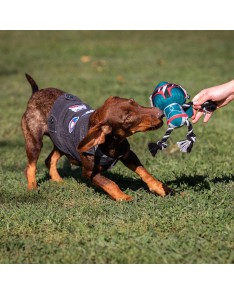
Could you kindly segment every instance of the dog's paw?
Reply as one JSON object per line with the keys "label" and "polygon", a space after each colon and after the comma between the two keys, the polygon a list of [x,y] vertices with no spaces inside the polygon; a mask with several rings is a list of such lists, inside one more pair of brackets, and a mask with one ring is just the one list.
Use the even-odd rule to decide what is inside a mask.
{"label": "dog's paw", "polygon": [[28,183],[27,188],[27,189],[29,192],[35,190],[37,190],[38,189],[37,184],[38,183],[34,182],[30,183],[32,182]]}
{"label": "dog's paw", "polygon": [[52,177],[54,178],[51,177],[50,181],[60,183],[61,183],[65,181],[59,176],[57,177]]}
{"label": "dog's paw", "polygon": [[158,184],[158,183],[152,187],[149,188],[151,192],[162,197],[164,197],[169,194],[174,194],[174,191],[164,184],[162,183]]}
{"label": "dog's paw", "polygon": [[121,194],[121,196],[115,198],[115,201],[119,202],[126,201],[131,201],[134,199],[132,197],[125,194]]}

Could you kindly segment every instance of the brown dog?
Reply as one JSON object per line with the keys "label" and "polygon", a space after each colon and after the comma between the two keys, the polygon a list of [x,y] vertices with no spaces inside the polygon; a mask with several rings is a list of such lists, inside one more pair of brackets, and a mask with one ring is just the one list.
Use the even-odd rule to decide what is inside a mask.
{"label": "brown dog", "polygon": [[154,130],[162,126],[162,119],[163,113],[158,109],[154,107],[144,107],[139,105],[132,99],[128,99],[112,96],[107,99],[101,107],[94,111],[86,104],[76,97],[54,88],[48,88],[39,90],[37,84],[27,73],[26,77],[32,88],[32,95],[28,103],[26,111],[22,118],[22,129],[24,133],[28,163],[25,172],[28,184],[28,190],[37,189],[36,176],[36,166],[43,143],[43,136],[46,135],[50,137],[54,144],[54,148],[46,160],[46,164],[48,168],[52,180],[58,182],[62,180],[57,170],[56,165],[62,155],[66,155],[70,162],[82,166],[82,175],[107,192],[112,199],[117,200],[132,200],[132,198],[120,190],[116,183],[105,177],[101,173],[112,166],[119,160],[126,166],[133,171],[137,173],[148,186],[151,192],[164,197],[171,190],[156,179],[143,167],[135,153],[131,150],[128,142],[126,138],[137,132],[144,132],[150,130]]}

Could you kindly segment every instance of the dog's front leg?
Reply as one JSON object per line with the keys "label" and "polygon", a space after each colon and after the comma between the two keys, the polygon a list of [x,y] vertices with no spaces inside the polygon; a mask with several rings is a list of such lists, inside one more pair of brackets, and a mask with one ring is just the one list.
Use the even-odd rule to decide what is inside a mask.
{"label": "dog's front leg", "polygon": [[127,167],[139,175],[141,178],[147,185],[150,191],[158,195],[163,196],[168,195],[171,191],[171,189],[159,181],[150,174],[143,166],[138,158],[134,152],[130,150],[127,156],[122,159],[121,160],[126,167]]}
{"label": "dog's front leg", "polygon": [[98,173],[93,176],[92,173],[93,175],[92,171],[87,171],[87,170],[83,168],[82,175],[86,178],[92,181],[92,183],[98,186],[104,190],[113,200],[118,201],[131,201],[133,198],[130,196],[129,196],[123,192],[121,190],[117,184],[111,180],[107,178],[99,173]]}

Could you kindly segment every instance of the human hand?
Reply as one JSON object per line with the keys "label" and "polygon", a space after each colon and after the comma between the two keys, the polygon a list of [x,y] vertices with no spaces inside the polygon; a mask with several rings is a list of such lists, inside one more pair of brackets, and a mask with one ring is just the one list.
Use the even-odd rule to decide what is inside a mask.
{"label": "human hand", "polygon": [[[196,123],[201,117],[204,113],[201,107],[201,105],[205,102],[209,100],[213,101],[217,106],[217,109],[222,107],[226,105],[231,101],[234,99],[234,80],[231,81],[224,84],[205,89],[200,92],[193,98],[193,102],[194,114],[192,118],[192,123]],[[213,113],[214,112],[206,112],[205,115],[203,122],[208,122]]]}

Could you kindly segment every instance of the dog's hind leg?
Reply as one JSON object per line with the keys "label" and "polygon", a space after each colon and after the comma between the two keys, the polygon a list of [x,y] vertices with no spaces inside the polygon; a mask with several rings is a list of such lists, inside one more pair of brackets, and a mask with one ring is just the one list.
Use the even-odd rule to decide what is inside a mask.
{"label": "dog's hind leg", "polygon": [[26,154],[27,154],[28,162],[25,170],[25,174],[27,179],[28,185],[27,184],[28,190],[36,189],[37,188],[36,175],[36,166],[42,146],[43,146],[42,137],[43,139],[43,133],[41,130],[35,129],[36,130],[31,130],[26,119],[26,116],[23,116],[22,121],[22,128],[25,140]]}
{"label": "dog's hind leg", "polygon": [[52,181],[61,182],[62,180],[62,179],[59,174],[57,170],[57,163],[59,159],[63,156],[63,153],[59,151],[55,146],[54,148],[50,154],[45,161],[45,163],[48,169],[49,169],[49,173]]}

